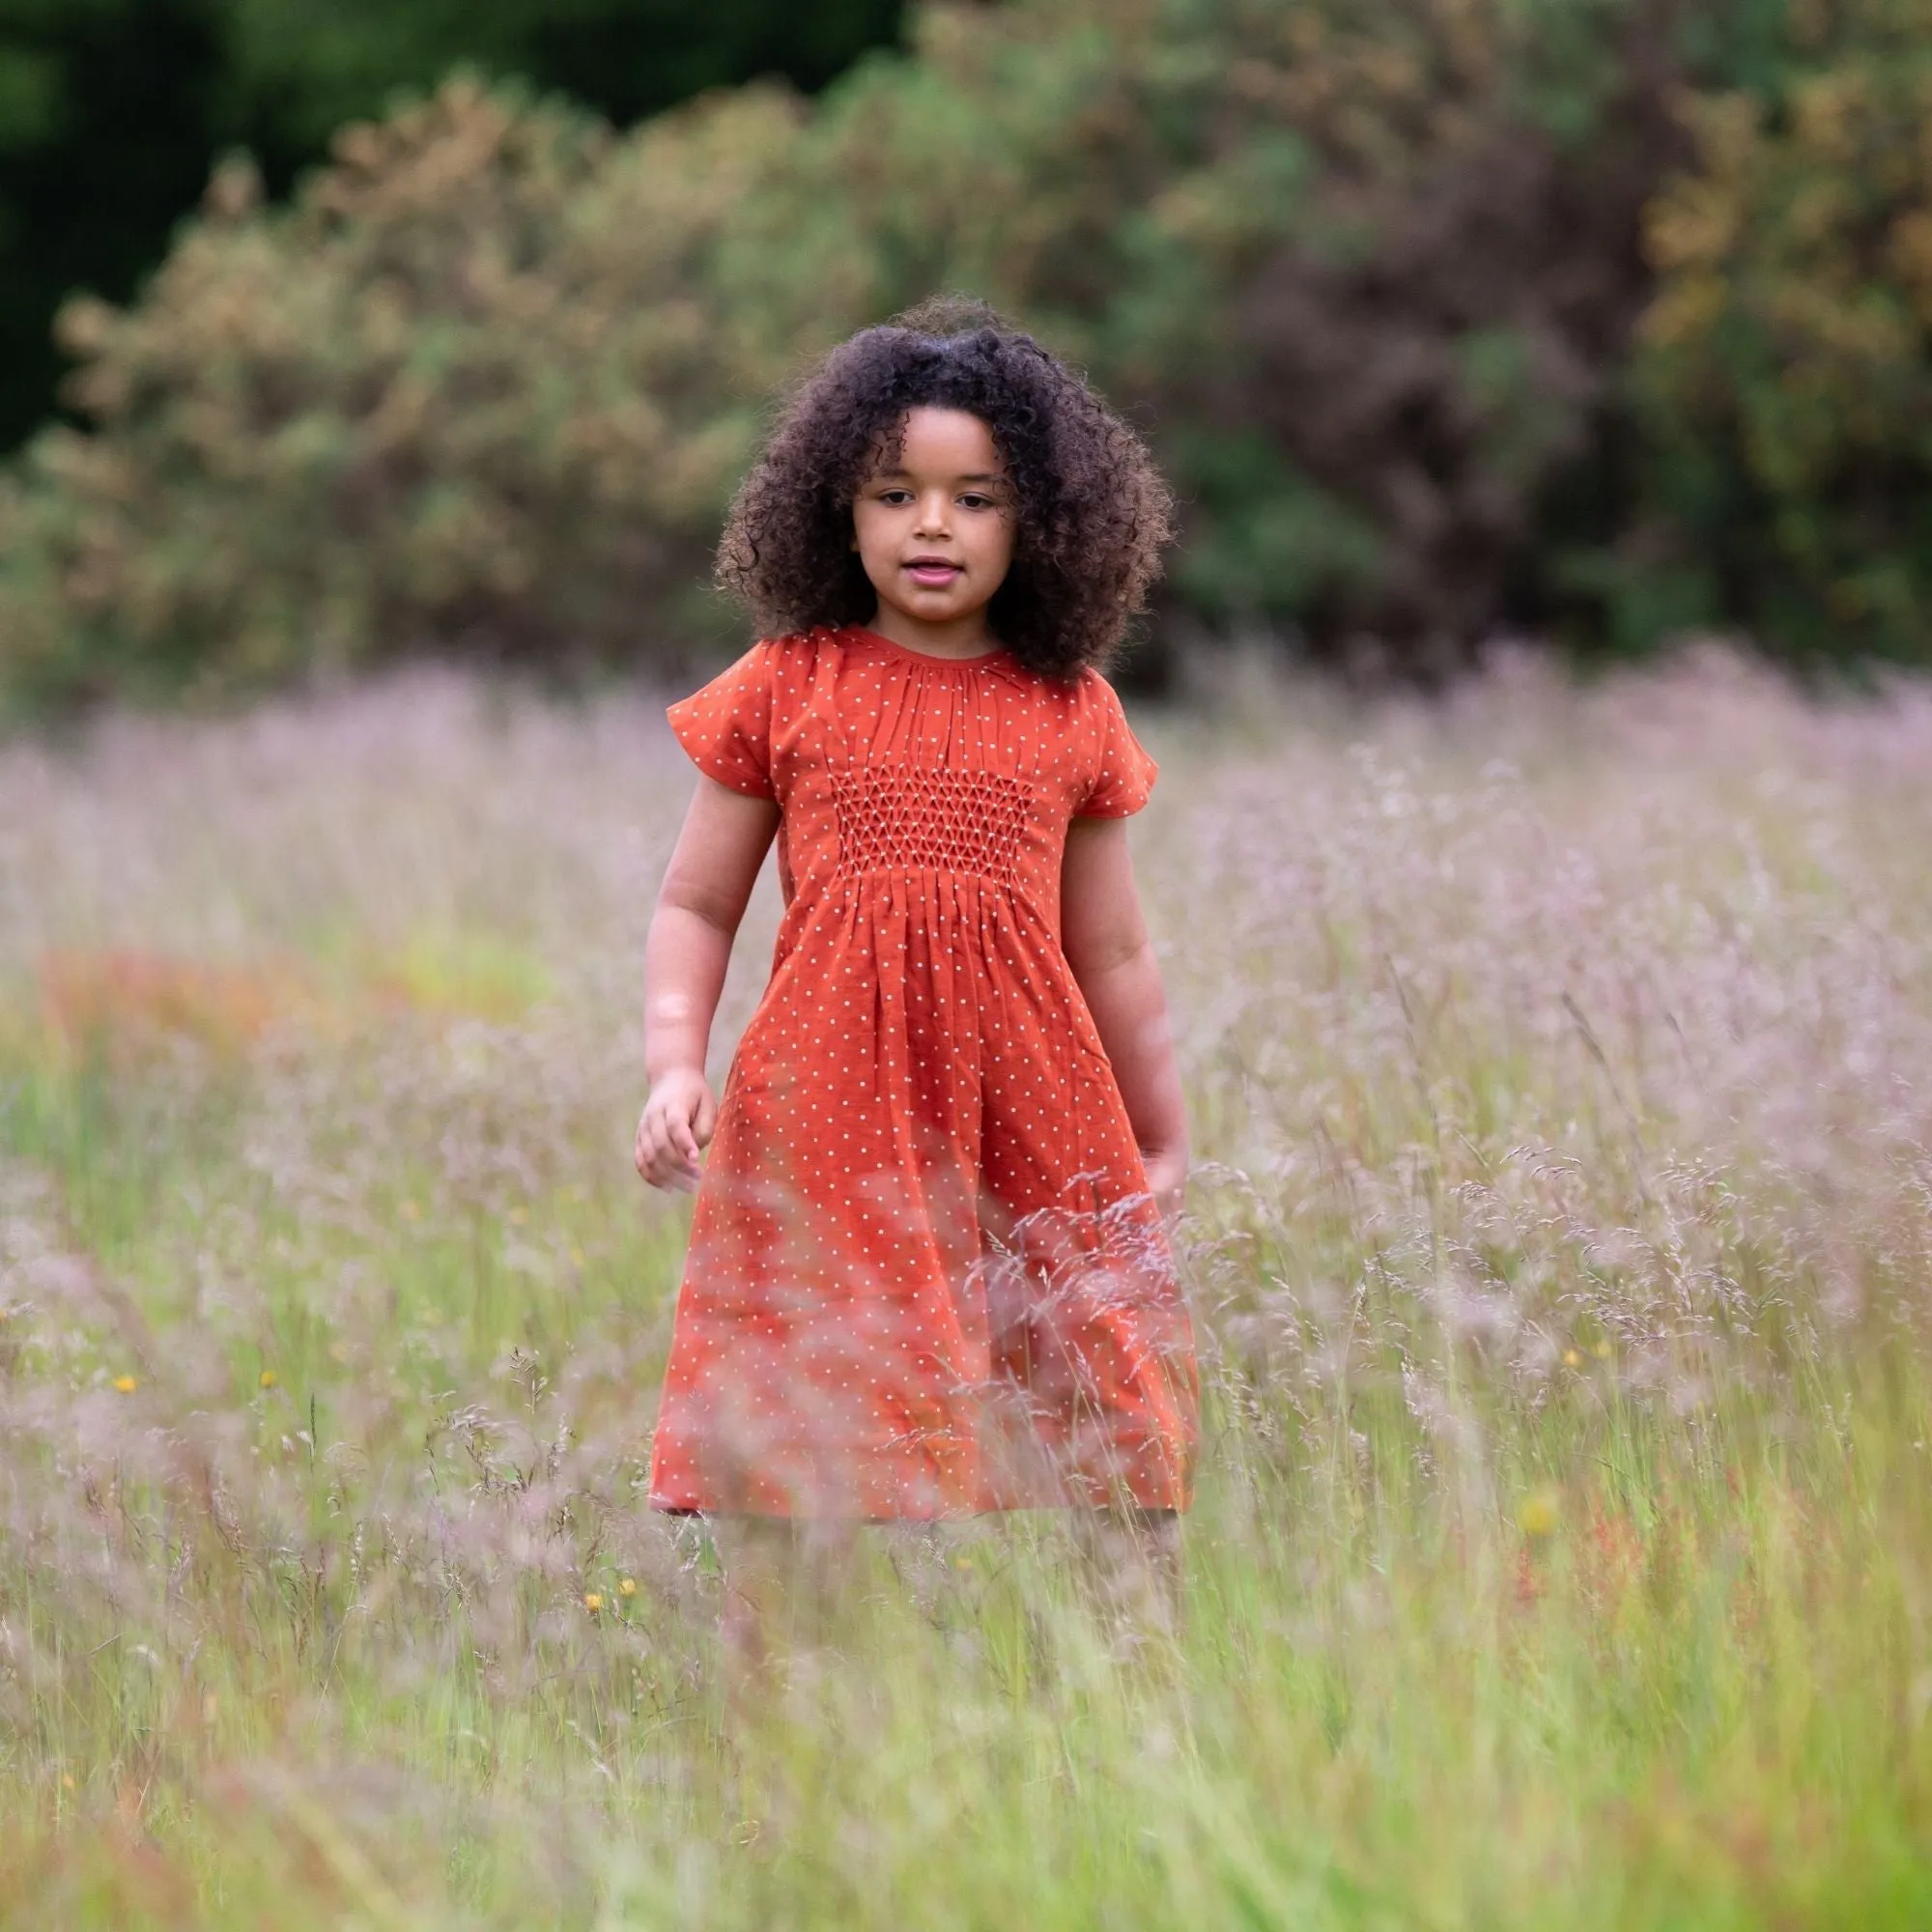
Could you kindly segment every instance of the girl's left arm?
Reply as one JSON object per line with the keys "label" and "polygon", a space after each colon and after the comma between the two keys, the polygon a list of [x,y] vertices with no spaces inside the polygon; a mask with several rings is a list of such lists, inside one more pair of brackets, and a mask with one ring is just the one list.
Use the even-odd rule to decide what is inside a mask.
{"label": "girl's left arm", "polygon": [[1065,955],[1092,1013],[1118,1084],[1146,1166],[1149,1186],[1166,1215],[1177,1214],[1182,1203],[1188,1161],[1187,1129],[1183,1095],[1173,1048],[1162,981],[1141,910],[1122,817],[1081,817],[1071,821],[1066,840],[1062,880],[1062,939]]}

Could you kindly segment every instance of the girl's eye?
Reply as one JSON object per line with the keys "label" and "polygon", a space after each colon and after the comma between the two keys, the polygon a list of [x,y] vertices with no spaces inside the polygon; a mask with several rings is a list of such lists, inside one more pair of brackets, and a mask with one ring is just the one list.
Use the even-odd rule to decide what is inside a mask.
{"label": "girl's eye", "polygon": [[879,500],[884,503],[897,505],[912,501],[911,492],[901,489],[890,488],[879,492]]}
{"label": "girl's eye", "polygon": [[990,510],[999,508],[998,500],[980,493],[969,493],[960,497],[959,501],[966,507],[978,510],[982,509]]}

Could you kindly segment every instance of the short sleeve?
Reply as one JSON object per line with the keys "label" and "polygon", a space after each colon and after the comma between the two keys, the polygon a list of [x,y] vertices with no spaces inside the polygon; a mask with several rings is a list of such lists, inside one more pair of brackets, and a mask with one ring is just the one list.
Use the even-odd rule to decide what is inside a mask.
{"label": "short sleeve", "polygon": [[701,772],[737,792],[767,799],[775,797],[771,775],[772,652],[767,644],[759,643],[695,694],[668,707],[667,717],[682,748]]}
{"label": "short sleeve", "polygon": [[1095,692],[1097,759],[1091,785],[1077,816],[1124,816],[1138,811],[1148,803],[1159,767],[1139,743],[1125,718],[1117,692],[1095,672],[1092,679]]}

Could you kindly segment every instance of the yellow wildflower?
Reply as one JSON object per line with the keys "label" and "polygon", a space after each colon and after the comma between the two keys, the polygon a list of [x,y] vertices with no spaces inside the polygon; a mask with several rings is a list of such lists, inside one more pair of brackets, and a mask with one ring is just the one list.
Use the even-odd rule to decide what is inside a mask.
{"label": "yellow wildflower", "polygon": [[1518,1525],[1526,1536],[1538,1540],[1548,1538],[1555,1532],[1560,1517],[1560,1492],[1552,1486],[1545,1485],[1521,1498],[1517,1509]]}
{"label": "yellow wildflower", "polygon": [[114,1378],[112,1385],[116,1391],[125,1395],[133,1393],[139,1387],[136,1377],[125,1374]]}
{"label": "yellow wildflower", "polygon": [[602,1595],[597,1592],[587,1592],[582,1599],[586,1611],[595,1614],[601,1611],[604,1601]]}
{"label": "yellow wildflower", "polygon": [[271,1368],[264,1368],[260,1373],[258,1379],[260,1388],[270,1389],[277,1385],[278,1378],[276,1371]]}
{"label": "yellow wildflower", "polygon": [[1574,1347],[1565,1350],[1562,1357],[1563,1364],[1568,1368],[1575,1369],[1580,1366],[1583,1358],[1579,1352]]}
{"label": "yellow wildflower", "polygon": [[633,1597],[637,1594],[638,1588],[637,1582],[633,1577],[625,1577],[619,1580],[618,1589],[620,1596],[628,1599]]}

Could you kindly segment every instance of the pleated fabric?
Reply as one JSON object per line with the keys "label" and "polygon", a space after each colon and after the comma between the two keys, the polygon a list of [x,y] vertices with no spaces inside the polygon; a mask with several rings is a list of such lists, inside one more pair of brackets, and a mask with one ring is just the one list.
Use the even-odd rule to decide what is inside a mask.
{"label": "pleated fabric", "polygon": [[964,662],[932,659],[857,627],[762,642],[668,716],[688,755],[712,779],[781,806],[778,860],[784,906],[769,984],[732,1060],[697,1199],[653,1448],[650,1496],[662,1510],[895,1519],[1107,1501],[1185,1507],[1196,1437],[1197,1379],[1187,1315],[1119,1088],[1060,943],[1061,865],[1070,818],[1138,811],[1156,775],[1103,677],[1049,681],[1004,653]]}

